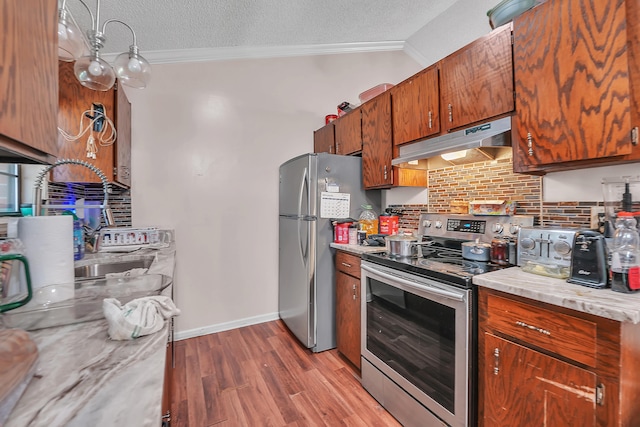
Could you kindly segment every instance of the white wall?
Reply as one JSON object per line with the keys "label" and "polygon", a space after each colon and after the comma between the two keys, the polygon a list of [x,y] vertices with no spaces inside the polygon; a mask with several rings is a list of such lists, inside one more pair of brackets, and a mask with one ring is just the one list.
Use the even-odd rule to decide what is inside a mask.
{"label": "white wall", "polygon": [[405,48],[410,55],[425,67],[433,64],[483,35],[489,33],[491,29],[486,12],[498,4],[501,0],[458,0],[448,9],[435,19],[427,24],[408,39]]}
{"label": "white wall", "polygon": [[324,114],[334,114],[339,103],[346,100],[357,104],[359,93],[379,83],[397,83],[419,71],[421,67],[403,52],[385,52],[252,60],[154,65],[152,84],[143,91],[127,90],[132,106],[132,213],[134,226],[161,226],[175,229],[177,241],[176,302],[183,312],[177,319],[178,337],[192,336],[277,317],[277,273],[278,233],[277,210],[279,165],[293,156],[313,151],[313,130],[324,126]]}

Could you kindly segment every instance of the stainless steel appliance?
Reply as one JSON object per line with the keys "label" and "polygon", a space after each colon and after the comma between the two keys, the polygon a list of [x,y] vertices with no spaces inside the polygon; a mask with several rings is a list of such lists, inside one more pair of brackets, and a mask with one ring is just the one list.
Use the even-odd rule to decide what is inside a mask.
{"label": "stainless steel appliance", "polygon": [[362,191],[361,158],[352,156],[341,156],[322,153],[301,155],[282,164],[279,170],[279,316],[295,336],[308,348],[315,352],[327,350],[336,347],[335,328],[335,301],[334,258],[329,245],[333,240],[332,218],[357,218],[363,204],[369,204],[379,213],[380,191]]}
{"label": "stainless steel appliance", "polygon": [[575,236],[579,229],[570,229],[539,227],[523,227],[519,230],[518,239],[518,265],[523,266],[528,262],[552,265],[563,268],[569,268],[571,264],[571,260]]}
{"label": "stainless steel appliance", "polygon": [[476,356],[477,322],[475,289],[472,284],[472,276],[502,267],[488,262],[469,261],[462,258],[461,243],[474,240],[489,242],[495,235],[516,236],[519,227],[533,225],[533,218],[522,216],[486,216],[423,214],[420,218],[418,233],[421,241],[431,245],[420,245],[418,256],[400,257],[384,254],[364,254],[361,266],[362,296],[362,384],[381,404],[405,426],[474,426],[476,418]]}

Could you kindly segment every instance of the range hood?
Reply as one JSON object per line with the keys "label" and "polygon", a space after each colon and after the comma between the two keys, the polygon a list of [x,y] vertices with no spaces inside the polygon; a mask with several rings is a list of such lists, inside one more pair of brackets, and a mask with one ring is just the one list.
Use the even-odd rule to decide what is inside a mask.
{"label": "range hood", "polygon": [[504,147],[511,146],[511,117],[507,117],[437,137],[431,138],[417,142],[403,145],[399,147],[399,157],[392,160],[392,165],[397,165],[416,160],[426,159],[448,153],[472,149],[490,147]]}

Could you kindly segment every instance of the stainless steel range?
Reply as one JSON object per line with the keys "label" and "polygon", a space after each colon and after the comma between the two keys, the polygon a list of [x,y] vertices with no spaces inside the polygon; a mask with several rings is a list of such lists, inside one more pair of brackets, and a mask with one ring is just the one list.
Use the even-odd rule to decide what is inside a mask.
{"label": "stainless steel range", "polygon": [[468,261],[462,258],[462,242],[477,240],[489,243],[497,235],[512,237],[517,236],[519,228],[533,225],[533,216],[482,216],[433,214],[422,214],[418,231],[422,243],[418,257],[395,257],[388,254],[364,254],[361,266],[362,294],[362,384],[379,402],[405,426],[474,426],[476,419],[476,357],[477,321],[475,291],[472,284],[472,276],[502,267],[488,262]]}

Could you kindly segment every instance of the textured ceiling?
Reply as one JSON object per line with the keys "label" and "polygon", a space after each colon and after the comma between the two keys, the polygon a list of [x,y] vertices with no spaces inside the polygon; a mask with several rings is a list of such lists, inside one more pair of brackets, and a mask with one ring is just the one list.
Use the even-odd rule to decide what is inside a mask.
{"label": "textured ceiling", "polygon": [[[280,46],[299,46],[378,42],[404,41],[458,0],[187,0],[183,1],[167,0],[102,0],[100,10],[100,21],[119,19],[127,23],[135,30],[141,52],[176,50],[207,48],[254,48]],[[114,23],[107,26],[104,53],[124,52],[131,43],[130,32],[123,26]],[[68,9],[83,29],[91,27],[89,13],[81,5],[79,0],[66,0]],[[86,0],[87,5],[95,13],[96,7],[95,0]]]}

